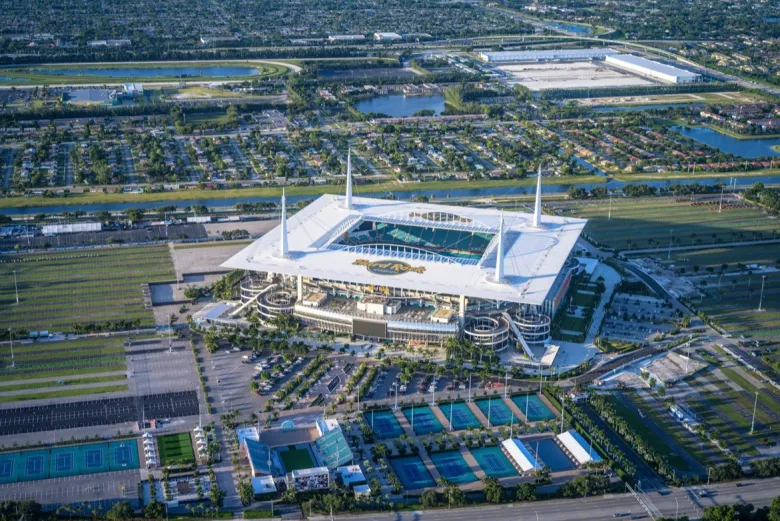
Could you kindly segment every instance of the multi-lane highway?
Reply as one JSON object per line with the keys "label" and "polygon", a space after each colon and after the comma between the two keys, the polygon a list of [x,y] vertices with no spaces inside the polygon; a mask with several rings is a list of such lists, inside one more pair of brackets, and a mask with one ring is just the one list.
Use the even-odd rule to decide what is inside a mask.
{"label": "multi-lane highway", "polygon": [[[650,515],[633,495],[627,494],[610,494],[599,497],[517,503],[503,505],[450,509],[424,510],[409,512],[397,512],[385,514],[371,514],[362,517],[374,520],[399,521],[473,521],[477,519],[489,519],[493,521],[581,521],[636,518],[651,519]],[[697,519],[706,507],[725,504],[750,503],[758,507],[768,505],[780,492],[780,477],[766,480],[743,480],[738,487],[737,482],[692,488],[670,489],[661,493],[655,492],[646,495],[657,511],[665,517],[684,516]],[[699,497],[698,491],[705,487],[709,493],[706,497]],[[334,519],[355,519],[356,515],[340,515]],[[621,514],[616,519],[613,514]]]}

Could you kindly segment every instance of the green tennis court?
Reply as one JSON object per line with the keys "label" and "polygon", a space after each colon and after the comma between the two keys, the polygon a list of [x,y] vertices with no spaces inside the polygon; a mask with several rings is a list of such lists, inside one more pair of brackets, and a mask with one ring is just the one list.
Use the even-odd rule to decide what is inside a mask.
{"label": "green tennis court", "polygon": [[175,464],[186,464],[195,463],[195,457],[192,445],[192,441],[189,432],[157,436],[157,441],[160,459],[162,466],[167,466]]}
{"label": "green tennis court", "polygon": [[297,448],[294,446],[289,446],[288,450],[278,451],[278,453],[287,472],[291,472],[295,470],[300,470],[314,467],[314,463],[309,451],[306,449]]}

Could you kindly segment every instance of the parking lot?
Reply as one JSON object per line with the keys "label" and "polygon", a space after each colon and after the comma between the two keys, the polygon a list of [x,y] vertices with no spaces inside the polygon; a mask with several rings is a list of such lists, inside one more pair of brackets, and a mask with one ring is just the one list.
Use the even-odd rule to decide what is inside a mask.
{"label": "parking lot", "polygon": [[605,319],[601,335],[608,338],[641,343],[649,341],[657,335],[670,332],[675,326],[676,316],[673,309],[666,307],[664,301],[651,297],[620,293],[615,295],[610,308]]}
{"label": "parking lot", "polygon": [[75,502],[113,500],[117,498],[124,498],[130,501],[138,500],[137,487],[141,480],[141,471],[137,469],[91,475],[62,477],[43,480],[0,484],[0,497],[4,500],[34,500],[45,506],[49,505],[56,506]]}

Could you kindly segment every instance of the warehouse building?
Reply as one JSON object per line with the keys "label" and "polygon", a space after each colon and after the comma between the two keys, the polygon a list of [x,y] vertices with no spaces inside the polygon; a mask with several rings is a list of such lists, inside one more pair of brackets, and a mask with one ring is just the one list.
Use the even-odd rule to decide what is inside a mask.
{"label": "warehouse building", "polygon": [[608,48],[593,48],[589,49],[570,49],[548,50],[481,52],[479,58],[488,63],[537,62],[562,61],[602,60],[609,56],[619,54],[618,51]]}
{"label": "warehouse building", "polygon": [[701,75],[690,71],[637,56],[628,54],[618,54],[616,55],[610,55],[605,58],[605,63],[632,72],[654,79],[675,84],[694,83],[703,80]]}

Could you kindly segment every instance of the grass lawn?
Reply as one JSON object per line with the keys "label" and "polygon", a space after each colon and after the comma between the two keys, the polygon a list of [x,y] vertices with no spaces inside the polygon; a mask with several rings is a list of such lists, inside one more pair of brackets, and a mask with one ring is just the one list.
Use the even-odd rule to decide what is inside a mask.
{"label": "grass lawn", "polygon": [[32,400],[91,395],[115,392],[123,392],[128,390],[128,385],[124,384],[122,385],[104,386],[82,389],[60,389],[37,393],[21,394],[5,396],[0,396],[0,403],[7,403]]}
{"label": "grass lawn", "polygon": [[[20,382],[29,379],[63,377],[67,386],[88,383],[96,383],[109,380],[82,379],[68,380],[64,377],[103,373],[126,371],[123,337],[100,337],[48,343],[36,342],[15,343],[14,348],[15,368],[10,368],[10,345],[0,346],[0,381],[4,384],[0,392],[14,389],[6,389],[5,384],[12,381]],[[41,388],[57,386],[56,381],[36,384]],[[105,378],[117,378],[114,374]]]}
{"label": "grass lawn", "polygon": [[[759,208],[751,205],[745,208],[730,208],[726,203],[720,214],[717,205],[694,206],[688,201],[679,201],[674,197],[622,198],[612,197],[610,218],[609,211],[610,204],[608,199],[567,206],[560,211],[561,215],[589,219],[584,232],[601,243],[625,252],[638,249],[663,249],[668,247],[671,236],[673,246],[703,245],[712,244],[715,248],[719,243],[753,239],[754,231],[766,239],[772,238],[775,231],[780,232],[780,223],[767,215]],[[680,252],[682,256],[690,252]]]}
{"label": "grass lawn", "polygon": [[[666,457],[670,464],[681,471],[689,471],[690,467],[685,459],[673,452],[664,441],[664,440],[657,435],[656,431],[647,425],[648,420],[647,417],[643,418],[638,414],[636,408],[630,408],[615,396],[607,396],[608,400],[614,407],[618,414],[624,418],[635,432],[636,432],[658,453]],[[664,429],[659,424],[658,428]]]}
{"label": "grass lawn", "polygon": [[721,368],[721,372],[740,387],[751,394],[758,392],[758,401],[763,405],[769,409],[775,414],[780,415],[780,398],[777,391],[770,386],[759,388],[753,384],[742,374],[741,370],[732,368]]}
{"label": "grass lawn", "polygon": [[291,472],[294,470],[298,470],[312,468],[314,464],[308,450],[295,448],[294,446],[290,446],[288,450],[279,452],[282,461],[287,472]]}
{"label": "grass lawn", "polygon": [[[31,330],[68,331],[73,324],[102,323],[119,320],[139,320],[141,326],[153,326],[153,312],[144,308],[142,283],[174,279],[174,270],[168,246],[155,246],[121,247],[91,250],[4,256],[0,257],[0,327]],[[15,304],[14,271],[18,282],[19,304]]]}
{"label": "grass lawn", "polygon": [[60,385],[57,381],[26,383],[20,384],[4,385],[0,386],[0,392],[5,392],[25,390],[36,389],[44,389],[48,387],[55,387],[60,388],[63,386],[70,386],[110,382],[123,381],[128,378],[124,373],[119,375],[113,375],[97,377],[76,378],[72,379],[62,380]]}
{"label": "grass lawn", "polygon": [[160,457],[160,462],[163,467],[169,466],[175,464],[184,464],[195,463],[195,457],[191,438],[189,432],[180,433],[158,436],[157,441]]}

